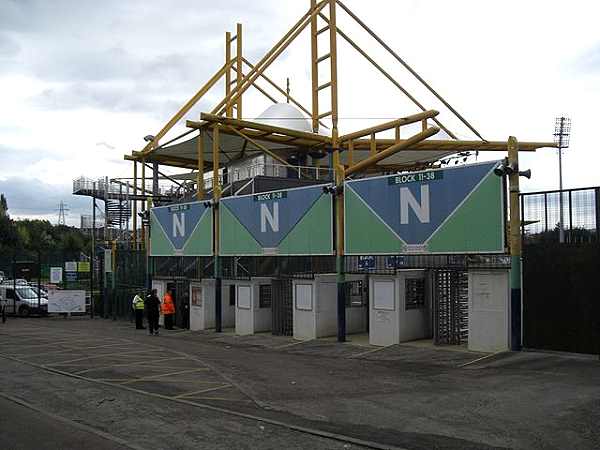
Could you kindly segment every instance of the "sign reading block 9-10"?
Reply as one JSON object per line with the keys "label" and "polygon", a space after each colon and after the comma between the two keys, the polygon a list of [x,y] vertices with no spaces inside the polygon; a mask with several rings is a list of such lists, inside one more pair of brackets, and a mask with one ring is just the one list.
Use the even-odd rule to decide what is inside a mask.
{"label": "sign reading block 9-10", "polygon": [[220,238],[219,255],[249,256],[254,255],[331,255],[333,251],[333,242],[332,201],[331,196],[323,192],[323,187],[319,185],[257,194],[222,198],[219,205]]}
{"label": "sign reading block 9-10", "polygon": [[211,208],[206,208],[203,202],[193,202],[152,208],[150,215],[151,223],[150,246],[150,256],[207,256],[212,255],[213,225],[213,220]]}
{"label": "sign reading block 9-10", "polygon": [[504,251],[504,192],[502,179],[492,172],[499,162],[495,161],[451,168],[370,178],[346,182],[344,191],[345,213],[345,253],[351,255],[361,255],[415,253],[437,254],[460,253],[492,253]]}

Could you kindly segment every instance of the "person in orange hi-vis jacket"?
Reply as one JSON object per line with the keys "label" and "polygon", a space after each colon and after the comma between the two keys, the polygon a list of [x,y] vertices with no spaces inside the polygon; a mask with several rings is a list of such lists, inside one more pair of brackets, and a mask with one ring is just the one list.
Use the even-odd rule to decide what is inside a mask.
{"label": "person in orange hi-vis jacket", "polygon": [[173,322],[175,311],[175,307],[171,289],[170,291],[169,289],[165,295],[164,294],[162,306],[162,311],[164,318],[165,329],[169,330],[173,330]]}

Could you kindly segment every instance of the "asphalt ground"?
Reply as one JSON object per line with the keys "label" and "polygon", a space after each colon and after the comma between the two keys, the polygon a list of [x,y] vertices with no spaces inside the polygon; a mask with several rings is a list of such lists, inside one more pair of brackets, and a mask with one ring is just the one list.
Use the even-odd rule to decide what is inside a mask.
{"label": "asphalt ground", "polygon": [[[150,336],[128,323],[101,319],[12,319],[0,328],[0,391],[18,410],[27,407],[51,435],[60,437],[46,421],[61,420],[67,425],[84,426],[76,431],[105,441],[102,448],[284,448],[404,448],[408,449],[519,448],[600,448],[600,363],[597,359],[538,353],[514,353],[488,355],[418,343],[379,348],[365,345],[363,338],[343,345],[331,340],[300,341],[266,334],[243,337],[208,332],[162,331],[160,336]],[[16,434],[7,434],[8,423],[0,421],[0,448],[13,448]],[[14,448],[70,448],[49,445]]]}

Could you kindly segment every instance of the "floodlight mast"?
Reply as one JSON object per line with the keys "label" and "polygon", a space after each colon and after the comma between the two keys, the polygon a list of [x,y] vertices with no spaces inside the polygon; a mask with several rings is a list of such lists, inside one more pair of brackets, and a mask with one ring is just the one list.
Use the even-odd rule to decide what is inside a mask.
{"label": "floodlight mast", "polygon": [[569,147],[571,127],[571,119],[563,116],[555,118],[555,125],[554,142],[558,145],[559,168],[559,191],[560,189],[559,202],[560,215],[559,222],[559,242],[564,244],[564,217],[563,194],[562,192],[563,188],[562,165],[562,149]]}

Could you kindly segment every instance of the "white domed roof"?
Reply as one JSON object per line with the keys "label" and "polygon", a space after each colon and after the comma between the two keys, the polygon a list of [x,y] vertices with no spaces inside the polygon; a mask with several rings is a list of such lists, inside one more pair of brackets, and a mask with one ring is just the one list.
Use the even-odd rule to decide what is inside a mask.
{"label": "white domed roof", "polygon": [[312,129],[311,122],[305,117],[301,111],[291,104],[285,103],[277,103],[270,106],[254,120],[255,122],[306,132],[312,133]]}

